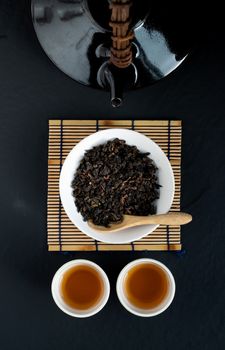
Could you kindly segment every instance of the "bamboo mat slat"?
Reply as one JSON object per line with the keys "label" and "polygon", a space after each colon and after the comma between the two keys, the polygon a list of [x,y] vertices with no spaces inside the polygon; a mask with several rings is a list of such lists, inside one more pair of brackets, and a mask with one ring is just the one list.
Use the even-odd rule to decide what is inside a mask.
{"label": "bamboo mat slat", "polygon": [[150,250],[161,251],[178,251],[182,249],[181,240],[181,232],[179,226],[160,226],[153,232],[139,241],[132,242],[131,244],[113,245],[100,242],[97,242],[80,231],[72,223],[67,216],[61,204],[59,193],[59,178],[62,165],[66,157],[72,148],[81,140],[85,137],[97,131],[112,128],[123,128],[132,129],[144,134],[149,137],[159,145],[168,157],[173,168],[175,179],[175,195],[171,211],[180,211],[181,175],[181,152],[182,130],[182,122],[179,120],[174,121],[160,120],[155,121],[147,120],[140,120],[136,121],[124,120],[49,120],[48,170],[48,186],[47,209],[47,242],[49,251],[134,251]]}

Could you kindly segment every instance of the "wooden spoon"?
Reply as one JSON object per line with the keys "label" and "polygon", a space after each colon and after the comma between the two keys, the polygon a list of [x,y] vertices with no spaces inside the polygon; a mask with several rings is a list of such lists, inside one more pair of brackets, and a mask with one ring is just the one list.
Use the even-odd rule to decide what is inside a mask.
{"label": "wooden spoon", "polygon": [[178,226],[179,225],[183,225],[188,223],[192,221],[192,217],[190,214],[179,212],[170,212],[166,214],[153,215],[145,216],[139,216],[125,215],[123,216],[123,220],[122,222],[113,224],[109,227],[108,228],[103,226],[97,225],[95,225],[91,220],[87,221],[89,226],[97,231],[102,232],[114,232],[132,227],[138,226],[141,225],[157,224]]}

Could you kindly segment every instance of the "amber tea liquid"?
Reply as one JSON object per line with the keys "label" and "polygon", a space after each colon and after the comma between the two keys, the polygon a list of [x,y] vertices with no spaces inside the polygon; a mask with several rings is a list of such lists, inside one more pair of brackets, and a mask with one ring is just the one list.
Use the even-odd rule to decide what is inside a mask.
{"label": "amber tea liquid", "polygon": [[145,309],[152,309],[160,305],[165,298],[167,297],[169,289],[169,283],[167,275],[163,268],[153,263],[143,263],[137,265],[130,269],[125,277],[124,286],[125,294],[129,302],[133,305],[138,308]]}
{"label": "amber tea liquid", "polygon": [[86,265],[78,265],[71,268],[64,272],[61,282],[60,289],[60,293],[62,298],[67,305],[75,309],[81,310],[85,310],[95,306],[101,299],[103,295],[104,287],[103,281],[99,272],[94,268],[90,266]]}

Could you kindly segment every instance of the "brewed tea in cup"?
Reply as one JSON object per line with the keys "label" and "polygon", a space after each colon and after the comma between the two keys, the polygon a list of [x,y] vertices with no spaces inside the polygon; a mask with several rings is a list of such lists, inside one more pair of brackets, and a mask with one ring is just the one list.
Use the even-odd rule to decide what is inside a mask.
{"label": "brewed tea in cup", "polygon": [[102,309],[108,300],[110,288],[107,276],[103,270],[96,264],[88,260],[73,260],[63,265],[56,273],[52,282],[52,292],[53,298],[59,308],[66,313],[75,317],[86,317],[94,315]]}
{"label": "brewed tea in cup", "polygon": [[165,265],[158,261],[151,259],[138,259],[125,266],[118,277],[117,284],[117,294],[120,301],[127,310],[136,315],[145,317],[154,316],[163,312],[171,303],[174,297],[175,291],[175,281],[170,271]]}

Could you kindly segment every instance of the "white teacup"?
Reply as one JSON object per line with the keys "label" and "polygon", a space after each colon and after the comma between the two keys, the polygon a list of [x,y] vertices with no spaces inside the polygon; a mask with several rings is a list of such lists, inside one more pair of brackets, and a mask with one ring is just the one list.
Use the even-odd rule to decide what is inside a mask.
{"label": "white teacup", "polygon": [[[51,288],[53,298],[58,307],[64,312],[69,315],[75,317],[83,318],[95,315],[97,313],[104,307],[108,300],[110,292],[110,286],[108,278],[106,274],[100,266],[93,262],[88,260],[82,259],[76,259],[78,260],[73,260],[63,265],[58,269],[53,278]],[[103,285],[103,292],[100,299],[97,304],[92,307],[88,309],[81,310],[79,309],[75,309],[66,304],[61,295],[60,291],[61,283],[63,276],[63,274],[71,268],[75,266],[85,266],[89,266],[95,269],[99,275],[102,281]]]}
{"label": "white teacup", "polygon": [[[172,274],[168,268],[163,264],[157,260],[144,258],[145,259],[138,259],[133,261],[125,266],[120,273],[117,280],[117,284],[116,288],[118,297],[122,305],[130,312],[138,316],[144,317],[148,317],[155,316],[161,313],[167,309],[172,302],[175,294],[175,283],[174,278]],[[167,277],[168,289],[167,293],[165,297],[161,302],[161,303],[154,308],[148,309],[139,308],[132,304],[128,299],[125,292],[125,279],[129,271],[134,267],[141,264],[147,264],[154,264],[158,266],[164,272]]]}

